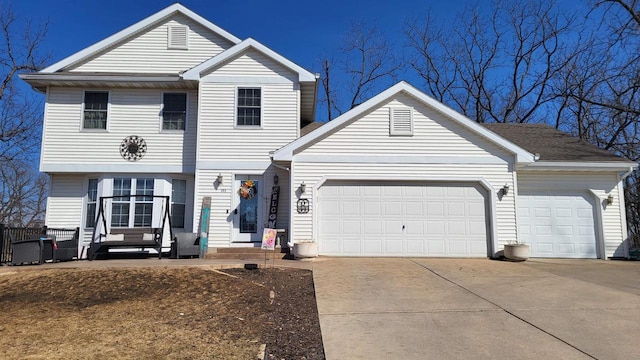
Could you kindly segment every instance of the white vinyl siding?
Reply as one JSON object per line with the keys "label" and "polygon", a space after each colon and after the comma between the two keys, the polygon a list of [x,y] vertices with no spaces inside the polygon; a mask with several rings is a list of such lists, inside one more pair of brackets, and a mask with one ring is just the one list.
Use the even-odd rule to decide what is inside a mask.
{"label": "white vinyl siding", "polygon": [[[162,90],[130,89],[110,89],[111,102],[109,113],[109,132],[80,132],[82,115],[83,89],[51,87],[48,94],[47,115],[44,131],[44,142],[42,148],[42,165],[59,164],[65,166],[92,164],[115,164],[129,166],[133,169],[141,164],[173,165],[178,166],[195,167],[197,91],[188,92],[188,102],[186,132],[161,132],[158,115],[162,110]],[[131,135],[141,136],[147,142],[147,152],[142,160],[134,163],[129,163],[121,157],[119,150],[120,144],[124,138]]]}
{"label": "white vinyl siding", "polygon": [[[277,228],[288,229],[289,225],[290,202],[288,178],[288,172],[270,167],[265,171],[231,170],[227,169],[213,170],[199,170],[196,175],[196,182],[197,186],[194,207],[193,227],[197,230],[200,218],[203,196],[211,196],[212,207],[210,216],[209,237],[209,247],[230,247],[232,239],[232,215],[234,202],[239,195],[233,192],[233,179],[236,174],[252,174],[263,178],[262,191],[257,195],[262,197],[264,206],[262,208],[264,223],[258,224],[260,234],[268,219],[268,205],[270,200],[273,183],[273,175],[277,173],[279,177],[280,195],[277,223]],[[223,183],[212,187],[219,173],[223,176]]]}
{"label": "white vinyl siding", "polygon": [[262,117],[260,130],[252,131],[247,128],[235,126],[236,111],[235,107],[236,85],[221,83],[202,83],[200,93],[201,98],[200,111],[199,136],[199,161],[232,160],[236,162],[249,161],[270,161],[269,153],[296,139],[298,128],[298,97],[294,84],[261,84],[262,100]]}
{"label": "white vinyl siding", "polygon": [[[278,78],[283,78],[292,82],[298,82],[298,75],[275,61],[259,52],[252,50],[248,50],[233,59],[228,61],[214,69],[211,69],[210,74],[217,76],[234,76]],[[242,79],[239,79],[239,83],[242,83]]]}
{"label": "white vinyl siding", "polygon": [[[82,72],[124,72],[147,73],[177,73],[193,67],[231,47],[232,43],[179,13],[172,17],[131,38],[125,40],[104,52],[93,57],[81,64],[72,66],[67,70]],[[188,50],[180,49],[173,49],[168,47],[168,26],[188,26]]]}
{"label": "white vinyl siding", "polygon": [[[596,224],[596,235],[601,231],[604,236],[604,249],[606,257],[625,257],[625,250],[623,242],[623,227],[619,202],[619,184],[616,173],[575,172],[571,173],[545,172],[531,172],[519,171],[518,176],[518,186],[519,192],[524,193],[534,191],[579,191],[592,197],[591,201],[595,206],[599,206],[594,213],[594,220]],[[604,206],[604,201],[610,193],[615,201],[611,206]],[[602,215],[602,227],[597,217],[599,210]]]}
{"label": "white vinyl siding", "polygon": [[51,177],[50,189],[47,201],[47,209],[45,222],[47,226],[57,228],[73,228],[80,227],[82,230],[83,219],[83,200],[87,194],[86,179],[83,175],[69,175],[53,174]]}
{"label": "white vinyl siding", "polygon": [[[457,157],[461,162],[486,159],[491,161],[496,160],[512,161],[512,156],[492,143],[453,122],[422,103],[406,95],[400,94],[392,100],[346,126],[335,133],[311,145],[302,151],[302,155],[341,155],[370,157],[375,156],[411,156],[452,158]],[[413,136],[390,136],[390,108],[408,108],[413,108]]]}

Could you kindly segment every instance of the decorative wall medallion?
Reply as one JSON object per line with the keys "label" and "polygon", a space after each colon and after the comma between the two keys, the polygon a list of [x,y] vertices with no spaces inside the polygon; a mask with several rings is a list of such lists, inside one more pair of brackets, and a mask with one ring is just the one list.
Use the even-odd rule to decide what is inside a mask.
{"label": "decorative wall medallion", "polygon": [[140,159],[145,155],[147,150],[147,146],[145,140],[137,135],[132,135],[125,138],[122,142],[120,146],[120,153],[123,158],[128,161],[136,161]]}

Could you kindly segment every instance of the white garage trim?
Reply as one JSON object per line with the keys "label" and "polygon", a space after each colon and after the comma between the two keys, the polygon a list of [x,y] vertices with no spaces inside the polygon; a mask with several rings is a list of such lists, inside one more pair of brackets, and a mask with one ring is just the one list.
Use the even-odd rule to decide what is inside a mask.
{"label": "white garage trim", "polygon": [[498,248],[498,244],[496,224],[496,205],[497,191],[485,178],[479,177],[434,177],[412,176],[391,176],[386,174],[377,178],[373,177],[328,175],[324,176],[315,183],[313,187],[312,198],[312,207],[313,205],[312,220],[313,226],[312,233],[314,239],[318,239],[318,216],[317,205],[319,190],[327,181],[373,181],[396,182],[438,182],[445,183],[449,182],[454,183],[477,183],[487,190],[489,198],[488,204],[489,208],[488,215],[489,224],[488,228],[489,232],[488,236],[489,240],[487,246],[488,256],[493,257]]}
{"label": "white garage trim", "polygon": [[597,257],[600,259],[606,259],[606,256],[604,229],[602,202],[603,201],[598,194],[594,190],[589,190],[589,193],[593,196],[595,209],[595,214],[596,218],[594,221],[596,228],[596,239],[597,243],[596,245],[598,252]]}

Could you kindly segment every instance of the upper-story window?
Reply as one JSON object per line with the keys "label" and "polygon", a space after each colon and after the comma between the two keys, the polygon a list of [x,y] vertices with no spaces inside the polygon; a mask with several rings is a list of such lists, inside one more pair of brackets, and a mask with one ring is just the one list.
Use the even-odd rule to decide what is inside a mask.
{"label": "upper-story window", "polygon": [[162,125],[162,130],[185,130],[187,101],[187,93],[164,93],[163,98]]}
{"label": "upper-story window", "polygon": [[105,91],[85,91],[84,98],[83,129],[106,129],[107,127],[109,92]]}
{"label": "upper-story window", "polygon": [[238,88],[237,99],[237,111],[236,126],[261,126],[261,88]]}

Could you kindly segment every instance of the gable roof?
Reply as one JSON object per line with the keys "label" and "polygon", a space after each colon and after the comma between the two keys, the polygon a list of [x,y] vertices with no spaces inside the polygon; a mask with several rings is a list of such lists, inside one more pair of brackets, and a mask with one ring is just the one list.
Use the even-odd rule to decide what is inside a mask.
{"label": "gable roof", "polygon": [[247,38],[241,42],[222,52],[187,71],[183,75],[184,80],[200,80],[201,74],[214,67],[221,64],[230,59],[241,54],[250,48],[258,51],[276,61],[293,72],[297,73],[300,82],[316,82],[316,77],[315,75],[275,52],[252,38]]}
{"label": "gable roof", "polygon": [[531,152],[535,154],[539,154],[539,160],[544,161],[564,161],[587,162],[604,162],[608,161],[627,162],[631,162],[629,160],[617,155],[610,151],[604,150],[590,143],[549,126],[545,124],[526,124],[493,123],[489,124],[481,124],[486,128]]}
{"label": "gable roof", "polygon": [[529,163],[534,161],[534,155],[526,150],[498,135],[420,91],[406,82],[402,81],[384,91],[326,124],[290,143],[275,152],[273,159],[276,160],[291,161],[295,152],[300,149],[339,130],[351,121],[375,108],[400,93],[405,93],[417,99],[458,124],[479,135],[515,154],[517,162],[522,163]]}
{"label": "gable roof", "polygon": [[222,29],[178,3],[174,3],[166,8],[124,29],[70,56],[59,61],[40,71],[40,73],[52,73],[62,70],[71,65],[82,61],[113,46],[118,43],[175,14],[180,13],[212,31],[234,44],[238,44],[240,39]]}

